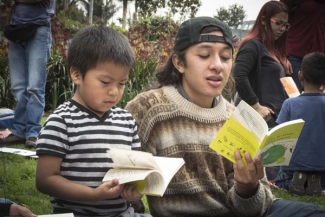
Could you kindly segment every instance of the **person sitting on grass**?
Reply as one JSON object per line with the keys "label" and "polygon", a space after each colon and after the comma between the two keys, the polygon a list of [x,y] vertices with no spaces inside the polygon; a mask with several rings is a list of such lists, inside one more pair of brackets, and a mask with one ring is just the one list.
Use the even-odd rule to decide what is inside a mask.
{"label": "person sitting on grass", "polygon": [[135,190],[134,186],[126,184],[121,186],[118,179],[102,183],[103,176],[112,166],[112,160],[107,152],[111,148],[118,148],[131,150],[140,150],[141,146],[137,131],[137,125],[130,113],[115,106],[121,100],[129,75],[130,67],[134,65],[135,59],[132,49],[126,37],[111,28],[98,26],[89,26],[79,31],[73,39],[68,50],[68,66],[71,78],[76,87],[74,95],[71,99],[58,107],[48,118],[39,136],[36,153],[39,157],[36,172],[36,186],[39,191],[51,196],[51,202],[53,206],[53,213],[64,213],[73,212],[75,217],[84,216],[102,216],[130,217],[151,216],[146,214],[137,214],[127,201],[138,201],[143,196]]}
{"label": "person sitting on grass", "polygon": [[29,210],[29,209],[23,206],[19,205],[15,203],[10,200],[4,198],[0,198],[0,217],[7,216],[13,216],[30,217],[34,217],[38,216],[36,215]]}
{"label": "person sitting on grass", "polygon": [[212,17],[195,17],[182,23],[176,35],[173,52],[164,66],[157,71],[158,87],[139,94],[127,104],[126,108],[135,118],[139,127],[139,137],[145,151],[151,152],[154,156],[173,157],[182,157],[185,163],[175,175],[169,184],[163,197],[147,196],[150,211],[153,217],[257,217],[325,217],[325,210],[318,206],[306,203],[277,199],[273,195],[270,189],[260,157],[253,158],[246,152],[245,157],[247,164],[246,169],[240,155],[239,151],[235,151],[236,165],[209,148],[210,143],[232,113],[235,107],[222,96],[228,82],[232,82],[231,71],[233,64],[233,55],[232,32],[228,25]]}
{"label": "person sitting on grass", "polygon": [[298,76],[304,91],[300,96],[293,98],[287,99],[284,103],[276,122],[279,124],[300,118],[305,120],[305,125],[294,150],[292,158],[289,165],[281,168],[275,180],[275,184],[280,187],[288,190],[292,193],[298,195],[322,195],[321,176],[325,174],[325,160],[324,162],[325,150],[325,98],[322,92],[325,84],[325,54],[316,52],[307,55],[303,58],[301,71],[299,72]]}

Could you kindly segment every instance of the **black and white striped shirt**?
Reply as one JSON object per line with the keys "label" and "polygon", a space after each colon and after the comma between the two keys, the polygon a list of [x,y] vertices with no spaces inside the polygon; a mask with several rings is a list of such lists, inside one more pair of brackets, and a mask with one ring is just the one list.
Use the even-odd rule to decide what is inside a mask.
{"label": "black and white striped shirt", "polygon": [[[41,132],[37,144],[37,155],[50,155],[62,158],[62,163],[60,169],[60,175],[69,180],[76,183],[95,188],[102,184],[102,180],[105,174],[112,166],[112,160],[107,152],[111,148],[118,148],[125,149],[140,150],[141,147],[139,138],[137,134],[137,125],[131,114],[120,108],[114,107],[100,118],[96,115],[73,100],[70,100],[61,105],[50,115]],[[73,201],[52,197],[51,201],[53,205],[54,213],[60,213],[73,212],[75,216],[114,216],[127,209],[127,204],[125,200],[120,197],[113,199],[91,202],[85,202]]]}

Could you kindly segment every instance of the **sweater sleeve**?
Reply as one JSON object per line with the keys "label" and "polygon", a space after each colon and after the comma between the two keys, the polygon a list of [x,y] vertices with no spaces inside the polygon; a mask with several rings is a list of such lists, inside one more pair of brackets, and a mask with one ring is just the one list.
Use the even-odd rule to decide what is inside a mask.
{"label": "sweater sleeve", "polygon": [[12,204],[13,203],[0,203],[0,216],[9,216],[10,214],[10,208]]}
{"label": "sweater sleeve", "polygon": [[243,217],[262,216],[267,210],[271,205],[273,201],[275,198],[272,193],[270,187],[266,178],[266,176],[264,176],[264,178],[259,181],[259,186],[257,191],[255,195],[250,198],[241,198],[235,191],[235,185],[229,190],[228,194],[228,198],[232,207],[232,208],[238,215]]}
{"label": "sweater sleeve", "polygon": [[236,82],[236,89],[241,99],[248,103],[249,105],[253,105],[259,101],[258,97],[256,93],[257,86],[254,84],[258,83],[252,81],[256,81],[258,75],[257,68],[256,64],[259,59],[259,55],[263,55],[258,53],[258,48],[255,43],[254,44],[252,40],[248,41],[242,46],[237,55],[233,72],[234,78]]}

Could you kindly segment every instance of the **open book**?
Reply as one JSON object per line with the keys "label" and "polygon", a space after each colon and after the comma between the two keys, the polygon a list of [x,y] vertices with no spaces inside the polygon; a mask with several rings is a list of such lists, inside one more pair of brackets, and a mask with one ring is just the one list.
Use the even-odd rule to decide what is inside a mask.
{"label": "open book", "polygon": [[293,79],[291,78],[293,77],[284,77],[280,78],[280,80],[289,98],[295,97],[300,95],[300,93],[297,86],[296,85]]}
{"label": "open book", "polygon": [[113,169],[110,169],[103,178],[103,182],[112,180],[116,178],[119,179],[119,183],[122,184],[132,182],[134,182],[139,193],[154,196],[163,196],[164,193],[169,183],[175,174],[182,166],[186,162],[184,162],[183,158],[174,158],[153,156],[151,153],[136,151],[120,149],[110,149],[108,152],[113,161]]}
{"label": "open book", "polygon": [[244,156],[245,153],[249,153],[253,158],[256,156],[260,156],[264,167],[289,165],[294,149],[305,122],[301,119],[291,121],[283,123],[275,127],[268,131],[268,127],[266,122],[261,115],[245,102],[242,100],[238,105],[231,116],[225,123],[212,142],[209,147],[234,163],[236,163],[234,155],[235,150],[240,150],[244,164],[246,164]]}
{"label": "open book", "polygon": [[62,214],[55,214],[41,215],[36,215],[39,217],[74,217],[74,214],[72,213],[66,213]]}

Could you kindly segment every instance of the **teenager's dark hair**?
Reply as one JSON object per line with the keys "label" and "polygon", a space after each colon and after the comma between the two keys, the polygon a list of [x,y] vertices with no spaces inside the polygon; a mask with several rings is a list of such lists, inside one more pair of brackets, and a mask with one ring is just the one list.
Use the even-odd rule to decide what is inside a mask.
{"label": "teenager's dark hair", "polygon": [[126,37],[115,30],[107,27],[101,26],[89,26],[82,29],[76,34],[71,43],[68,50],[68,68],[75,67],[77,68],[84,78],[86,72],[95,67],[99,64],[107,62],[113,62],[116,64],[124,66],[133,66],[135,61],[134,53]]}
{"label": "teenager's dark hair", "polygon": [[285,71],[288,71],[286,55],[286,42],[287,34],[286,30],[277,40],[275,40],[272,28],[270,19],[275,15],[282,12],[289,14],[289,10],[285,4],[279,1],[270,1],[265,3],[261,9],[252,28],[249,32],[247,36],[243,39],[239,46],[239,49],[248,41],[252,39],[256,39],[262,42],[262,43],[266,48],[270,54],[275,56],[281,63],[285,69]]}
{"label": "teenager's dark hair", "polygon": [[319,52],[315,52],[313,53],[307,54],[303,59],[301,67],[301,71],[304,78],[308,83],[315,85],[321,85],[325,83],[325,54]]}
{"label": "teenager's dark hair", "polygon": [[[158,88],[169,85],[176,85],[181,83],[182,81],[182,74],[177,70],[173,64],[172,59],[172,55],[177,55],[180,61],[183,62],[184,66],[187,67],[186,56],[186,52],[188,48],[180,52],[177,52],[173,51],[170,57],[167,62],[156,70],[156,76],[158,83]],[[233,97],[235,93],[235,82],[233,77],[231,72],[227,83],[222,93],[228,100],[230,95],[233,99]],[[205,34],[210,33],[216,31],[222,31],[218,28],[213,26],[208,26],[202,29],[201,34]]]}

